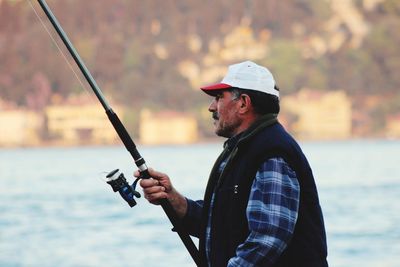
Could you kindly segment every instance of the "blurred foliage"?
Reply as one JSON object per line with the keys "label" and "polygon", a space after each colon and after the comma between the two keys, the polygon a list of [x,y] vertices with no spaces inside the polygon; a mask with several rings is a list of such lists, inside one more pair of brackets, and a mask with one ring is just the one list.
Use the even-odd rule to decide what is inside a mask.
{"label": "blurred foliage", "polygon": [[[203,60],[210,52],[210,41],[217,40],[223,44],[223,39],[247,18],[256,38],[262,36],[268,51],[267,56],[254,60],[271,68],[283,95],[295,92],[304,87],[321,90],[344,90],[354,97],[364,96],[370,94],[392,96],[400,89],[400,76],[397,72],[400,68],[400,0],[386,0],[378,4],[372,9],[364,9],[362,0],[353,1],[358,11],[368,26],[368,31],[358,48],[349,44],[352,34],[348,26],[343,24],[337,29],[346,39],[338,49],[324,51],[311,56],[305,56],[304,49],[312,44],[311,40],[316,36],[329,41],[328,22],[333,14],[329,1],[311,0],[266,1],[258,0],[252,1],[246,0],[236,1],[234,6],[230,0],[213,1],[209,0],[199,1],[192,0],[184,1],[96,0],[78,1],[48,0],[49,4],[103,91],[114,99],[137,110],[144,106],[165,109],[188,110],[206,105],[208,100],[191,87],[190,82],[179,73],[178,66],[182,61],[190,59],[201,69],[210,68]],[[39,91],[37,77],[41,77],[41,84],[48,84],[52,93],[65,97],[82,89],[26,1],[0,1],[0,98],[22,105],[27,105],[37,109],[44,103],[31,96]],[[188,36],[197,35],[201,41],[200,49],[194,52],[187,45]],[[400,112],[400,108],[396,103],[388,102],[391,107],[380,112]],[[32,2],[54,36],[54,31],[36,3]],[[214,64],[225,66],[235,62],[221,61]],[[61,42],[57,41],[62,50],[67,54]],[[52,101],[46,90],[46,101]]]}
{"label": "blurred foliage", "polygon": [[278,85],[284,94],[289,93],[296,91],[295,84],[301,77],[304,71],[304,68],[300,50],[299,49],[295,42],[289,39],[278,39],[272,41],[270,47],[270,51],[267,59],[260,64],[270,67],[271,71],[274,75]]}
{"label": "blurred foliage", "polygon": [[397,16],[398,15],[400,15],[400,2],[397,0],[386,0],[382,5],[381,9],[384,13]]}

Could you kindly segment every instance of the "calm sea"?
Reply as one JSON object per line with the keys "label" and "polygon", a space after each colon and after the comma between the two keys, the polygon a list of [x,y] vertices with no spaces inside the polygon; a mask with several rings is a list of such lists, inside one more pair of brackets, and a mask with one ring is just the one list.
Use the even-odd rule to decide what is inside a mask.
{"label": "calm sea", "polygon": [[[160,207],[151,205],[141,198],[136,207],[131,208],[103,181],[107,172],[116,168],[121,169],[130,180],[134,169],[130,156],[123,147],[87,147],[77,148],[1,149],[0,154],[0,267],[27,266],[37,267],[122,266],[195,266],[176,234],[170,231],[171,225]],[[330,266],[339,267],[400,267],[400,141],[363,141],[321,142],[302,143],[302,147],[312,166],[318,187],[327,230]],[[150,166],[169,174],[178,190],[193,198],[201,198],[210,168],[221,149],[221,144],[200,144],[189,146],[138,147]]]}

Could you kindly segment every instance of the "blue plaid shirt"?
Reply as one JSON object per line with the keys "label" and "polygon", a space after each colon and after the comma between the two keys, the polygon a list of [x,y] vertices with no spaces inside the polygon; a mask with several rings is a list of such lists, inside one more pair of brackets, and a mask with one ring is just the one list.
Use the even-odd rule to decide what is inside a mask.
{"label": "blue plaid shirt", "polygon": [[[298,213],[300,190],[299,184],[295,173],[282,158],[272,158],[263,163],[260,167],[253,182],[246,211],[250,233],[245,242],[238,246],[236,250],[236,256],[230,259],[228,263],[228,267],[241,266],[256,266],[261,260],[266,261],[273,265],[285,249],[294,231]],[[193,201],[188,199],[188,212],[187,216],[199,218],[203,205],[203,201]],[[210,234],[211,224],[211,211],[213,206],[214,194],[211,201],[211,205],[206,232],[206,248],[207,260],[209,261],[211,238]],[[220,165],[220,170],[223,170],[224,162]]]}

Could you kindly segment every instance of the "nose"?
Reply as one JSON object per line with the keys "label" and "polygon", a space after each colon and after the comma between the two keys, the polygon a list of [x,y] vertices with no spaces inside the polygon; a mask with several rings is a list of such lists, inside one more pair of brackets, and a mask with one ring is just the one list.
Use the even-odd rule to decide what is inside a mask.
{"label": "nose", "polygon": [[216,101],[214,98],[213,100],[210,104],[208,108],[209,113],[210,112],[212,112],[216,111]]}

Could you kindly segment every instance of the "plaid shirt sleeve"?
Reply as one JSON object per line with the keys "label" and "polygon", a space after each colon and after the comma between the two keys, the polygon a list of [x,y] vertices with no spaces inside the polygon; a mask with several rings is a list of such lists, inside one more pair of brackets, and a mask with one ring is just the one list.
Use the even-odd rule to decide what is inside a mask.
{"label": "plaid shirt sleeve", "polygon": [[231,258],[228,263],[228,267],[241,266],[269,266],[273,265],[284,250],[293,233],[298,214],[300,190],[299,184],[295,173],[282,158],[272,158],[263,163],[257,173],[251,189],[249,200],[246,212],[247,214],[250,233],[245,242],[238,246],[235,257]]}

